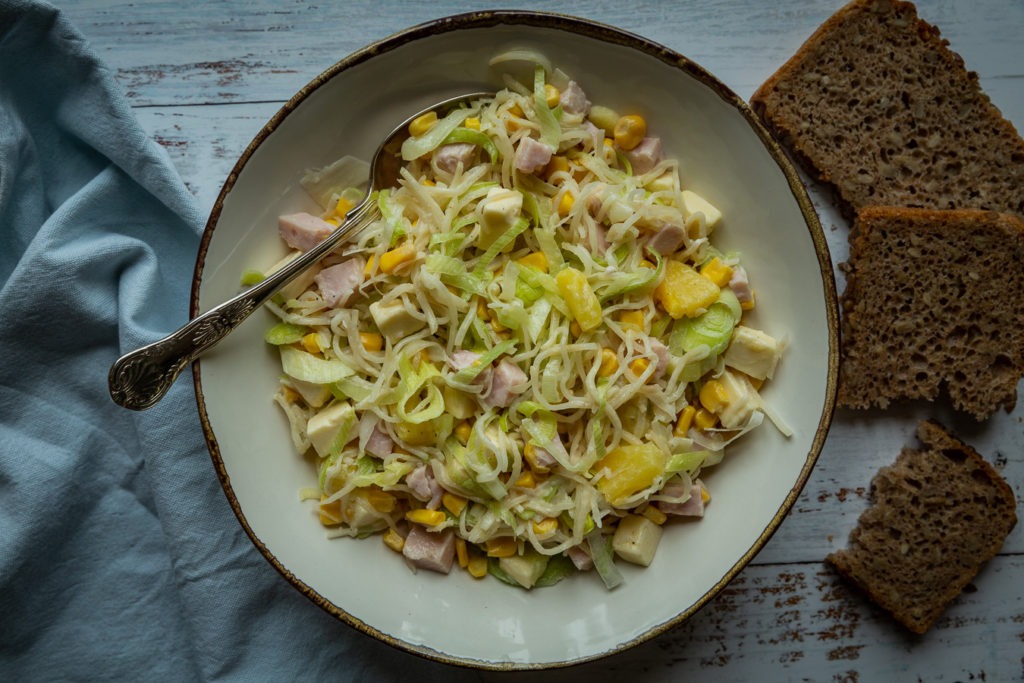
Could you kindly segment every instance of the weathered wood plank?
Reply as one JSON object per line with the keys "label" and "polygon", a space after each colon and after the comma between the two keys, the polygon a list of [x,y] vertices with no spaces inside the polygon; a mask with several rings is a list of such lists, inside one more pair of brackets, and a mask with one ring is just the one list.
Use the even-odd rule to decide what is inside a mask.
{"label": "weathered wood plank", "polygon": [[[493,7],[487,3],[450,0],[428,3],[370,2],[326,3],[314,6],[296,0],[267,4],[242,1],[193,4],[185,13],[178,2],[156,1],[141,3],[104,0],[77,0],[60,3],[71,19],[83,30],[138,106],[281,101],[337,60],[372,42],[414,25],[446,15]],[[792,0],[786,3],[751,3],[744,0],[698,0],[672,10],[660,3],[624,3],[604,0],[583,6],[563,7],[540,2],[507,2],[504,7],[563,11],[617,26],[673,48],[709,69],[745,98],[800,45],[821,22],[843,3],[836,0]],[[994,100],[1004,110],[1024,111],[1024,90],[1018,86],[1024,75],[1024,60],[1019,49],[1019,28],[1024,22],[1024,8],[1018,2],[965,3],[954,0],[922,0],[918,4],[922,16],[938,26],[975,71]]]}
{"label": "weathered wood plank", "polygon": [[[1020,594],[1019,578],[1024,570],[1024,557],[997,557],[984,570],[973,587],[956,600],[928,633],[920,637],[910,634],[821,564],[751,565],[712,602],[688,622],[635,649],[599,663],[589,664],[573,673],[589,680],[636,680],[654,681],[713,680],[717,683],[760,681],[823,681],[871,683],[877,681],[926,681],[930,683],[976,680],[1001,681],[1021,680],[1024,674],[1024,598]],[[557,680],[557,675],[544,675],[537,680]]]}

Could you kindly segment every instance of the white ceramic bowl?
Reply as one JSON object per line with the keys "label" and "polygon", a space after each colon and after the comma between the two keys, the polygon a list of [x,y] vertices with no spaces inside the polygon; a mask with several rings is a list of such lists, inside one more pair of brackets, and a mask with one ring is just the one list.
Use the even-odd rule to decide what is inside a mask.
{"label": "white ceramic bowl", "polygon": [[227,179],[207,225],[197,263],[190,313],[205,311],[237,292],[241,272],[273,263],[284,251],[276,230],[276,215],[312,207],[297,183],[305,168],[322,166],[347,153],[369,159],[378,141],[400,120],[442,97],[498,86],[487,66],[489,58],[508,47],[534,47],[581,84],[592,101],[643,113],[672,156],[682,159],[682,180],[722,209],[725,219],[716,232],[716,244],[741,251],[759,296],[753,324],[791,343],[766,396],[796,431],[787,439],[767,423],[736,445],[708,477],[715,498],[702,522],[669,527],[651,568],[622,566],[627,581],[610,593],[594,575],[580,575],[551,588],[523,591],[493,580],[475,581],[465,572],[415,574],[378,540],[329,540],[296,492],[315,483],[313,469],[293,452],[284,418],[271,400],[280,370],[277,356],[261,341],[271,317],[261,310],[193,368],[198,404],[216,471],[246,533],[281,574],[315,603],[356,628],[396,646],[434,659],[484,668],[528,668],[565,665],[603,656],[633,646],[688,618],[728,583],[767,541],[795,501],[823,445],[834,407],[838,340],[834,284],[825,236],[796,173],[742,100],[698,66],[666,48],[612,28],[562,16],[516,12],[490,12],[446,18],[405,31],[342,60],[296,94],[254,139]]}

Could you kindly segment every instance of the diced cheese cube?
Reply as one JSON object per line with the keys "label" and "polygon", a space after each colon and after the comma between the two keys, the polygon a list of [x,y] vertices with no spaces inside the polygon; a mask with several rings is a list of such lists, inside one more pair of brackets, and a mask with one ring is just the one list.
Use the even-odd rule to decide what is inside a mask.
{"label": "diced cheese cube", "polygon": [[525,588],[532,588],[547,568],[548,558],[537,553],[529,553],[525,555],[515,555],[499,559],[499,567],[507,574]]}
{"label": "diced cheese cube", "polygon": [[708,231],[721,219],[722,215],[720,211],[713,205],[701,196],[689,190],[683,190],[682,195],[683,207],[687,214],[690,215],[698,212],[703,213]]}
{"label": "diced cheese cube", "polygon": [[310,407],[317,408],[321,407],[330,399],[332,395],[328,386],[323,384],[318,384],[295,379],[291,379],[291,386],[301,395],[303,399]]}
{"label": "diced cheese cube", "polygon": [[726,365],[757,379],[769,379],[773,376],[776,366],[781,354],[781,346],[777,340],[762,331],[740,325],[735,328],[731,342],[724,355],[724,361]]}
{"label": "diced cheese cube", "polygon": [[369,306],[369,311],[380,332],[389,340],[394,342],[419,330],[425,326],[426,322],[412,315],[406,308],[401,300],[394,300],[386,303],[376,302]]}
{"label": "diced cheese cube", "polygon": [[[517,190],[498,187],[492,187],[481,201],[478,207],[481,217],[480,226],[481,230],[477,245],[482,249],[487,250],[496,239],[508,230],[520,216],[523,203],[523,195]],[[508,244],[508,248],[512,249],[512,244]]]}
{"label": "diced cheese cube", "polygon": [[348,439],[357,421],[354,409],[346,400],[329,406],[312,416],[307,423],[307,435],[314,448],[321,457],[325,457],[330,454],[332,445],[337,442],[343,445]]}
{"label": "diced cheese cube", "polygon": [[613,537],[612,546],[615,553],[624,560],[642,566],[649,566],[653,559],[664,529],[645,517],[637,515],[627,515],[620,521]]}

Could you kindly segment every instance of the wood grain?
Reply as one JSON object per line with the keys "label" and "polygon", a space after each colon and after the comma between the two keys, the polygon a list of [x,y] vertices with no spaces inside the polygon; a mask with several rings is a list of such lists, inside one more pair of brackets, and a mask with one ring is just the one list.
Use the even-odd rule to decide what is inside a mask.
{"label": "wood grain", "polygon": [[[979,424],[940,405],[915,404],[888,411],[839,412],[818,464],[793,509],[767,546],[725,591],[693,619],[624,654],[571,670],[593,680],[709,680],[904,681],[1024,680],[1024,525],[1017,526],[1001,551],[925,637],[912,637],[829,571],[821,559],[843,544],[867,504],[871,476],[913,440],[916,420],[931,416],[949,425],[997,466],[1021,500],[1024,494],[1024,407]],[[113,71],[146,130],[164,147],[203,211],[209,210],[237,156],[287,98],[338,59],[394,32],[445,15],[490,7],[486,3],[449,0],[431,3],[353,1],[313,5],[293,0],[201,3],[78,0],[60,4]],[[710,70],[742,96],[749,96],[842,2],[821,0],[763,3],[752,0],[704,0],[624,3],[605,0],[575,7],[536,2],[508,2],[503,6],[569,12],[628,30],[677,50]],[[939,26],[1004,114],[1020,128],[1024,123],[1024,4],[1016,0],[967,3],[960,0],[922,0],[917,3],[921,17]],[[808,183],[837,267],[845,259],[847,225],[818,186]],[[492,678],[422,663],[421,676],[466,681]],[[566,672],[522,674],[521,679],[562,680]]]}

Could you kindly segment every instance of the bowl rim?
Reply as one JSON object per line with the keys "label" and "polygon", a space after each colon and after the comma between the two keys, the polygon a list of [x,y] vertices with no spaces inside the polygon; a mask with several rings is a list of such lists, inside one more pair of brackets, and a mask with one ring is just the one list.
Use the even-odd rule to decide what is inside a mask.
{"label": "bowl rim", "polygon": [[600,652],[571,659],[539,663],[479,660],[445,653],[386,634],[334,604],[287,569],[252,529],[232,488],[229,475],[207,413],[202,384],[201,359],[192,364],[193,383],[200,422],[213,465],[227,501],[249,539],[269,563],[306,598],[336,618],[363,633],[398,649],[441,663],[485,670],[534,670],[566,667],[597,660],[632,648],[688,620],[716,596],[742,571],[767,543],[792,509],[821,453],[836,410],[839,358],[839,317],[835,278],[829,248],[817,213],[793,162],[753,111],[749,104],[703,67],[674,50],[629,31],[586,18],[552,11],[499,9],[455,14],[419,23],[371,43],[331,65],[296,92],[257,133],[234,164],[215,201],[198,246],[189,303],[190,319],[200,314],[199,301],[206,256],[227,197],[250,158],[279,125],[313,93],[338,74],[371,58],[419,40],[460,30],[513,25],[559,30],[640,51],[688,74],[736,109],[746,120],[783,173],[806,224],[817,257],[824,293],[828,334],[828,367],[825,396],[818,424],[800,473],[777,511],[747,551],[734,562],[728,571],[693,604],[664,623],[655,625],[630,640]]}

